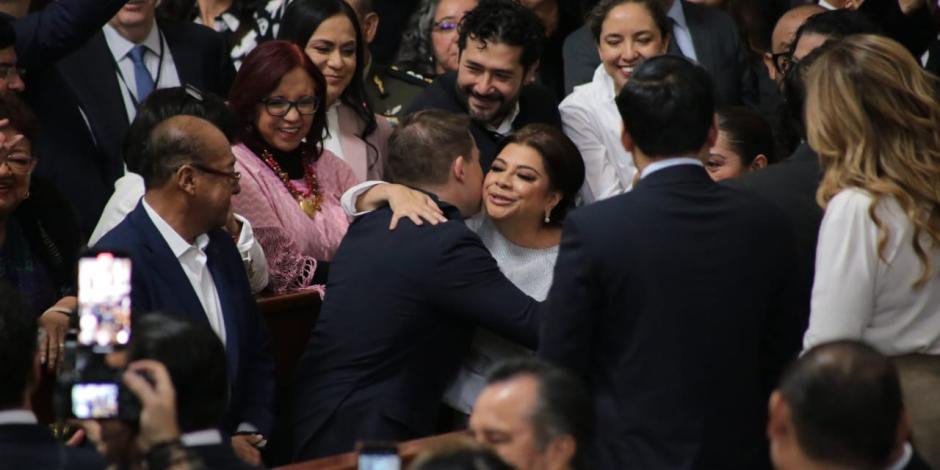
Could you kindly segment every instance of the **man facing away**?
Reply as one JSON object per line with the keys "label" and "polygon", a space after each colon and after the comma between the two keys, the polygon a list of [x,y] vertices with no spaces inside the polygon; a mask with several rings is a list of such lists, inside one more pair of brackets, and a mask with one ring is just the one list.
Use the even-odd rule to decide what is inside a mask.
{"label": "man facing away", "polygon": [[769,466],[762,431],[766,421],[766,400],[781,367],[799,350],[801,321],[790,301],[793,241],[780,213],[767,203],[712,182],[701,164],[717,136],[709,73],[684,58],[668,55],[649,59],[639,66],[616,100],[624,125],[623,144],[633,155],[641,177],[632,192],[576,210],[566,222],[540,340],[539,355],[584,375],[594,400],[594,469],[751,469]]}
{"label": "man facing away", "polygon": [[326,299],[298,369],[290,413],[292,433],[291,460],[313,458],[350,451],[357,440],[406,440],[433,434],[444,389],[457,372],[475,326],[483,326],[531,349],[537,344],[539,317],[537,304],[508,281],[476,234],[470,231],[461,219],[479,212],[483,176],[478,153],[468,129],[468,117],[430,109],[407,117],[389,140],[389,167],[395,180],[433,195],[448,221],[434,226],[419,227],[404,219],[393,232],[388,229],[393,212],[386,207],[358,218],[350,227],[332,263]]}

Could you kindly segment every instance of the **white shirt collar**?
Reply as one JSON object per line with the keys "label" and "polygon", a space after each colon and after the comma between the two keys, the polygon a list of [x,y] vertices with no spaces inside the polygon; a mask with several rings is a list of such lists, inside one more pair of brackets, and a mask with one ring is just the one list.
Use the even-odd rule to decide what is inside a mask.
{"label": "white shirt collar", "polygon": [[[106,24],[103,28],[103,32],[108,46],[116,63],[125,58],[131,50],[137,45],[124,37],[110,24]],[[158,28],[154,19],[154,23],[148,35],[141,44],[147,47],[153,54],[158,54],[161,48],[161,39]]]}
{"label": "white shirt collar", "polygon": [[141,199],[141,202],[146,212],[157,229],[169,246],[174,255],[178,258],[182,257],[186,252],[195,247],[200,251],[204,251],[209,241],[207,234],[202,234],[197,237],[195,245],[190,244],[177,233],[146,201],[146,199]]}
{"label": "white shirt collar", "polygon": [[611,76],[607,72],[602,62],[595,71],[592,82],[598,83],[597,88],[600,95],[600,98],[606,101],[613,101],[616,97],[616,86]]}
{"label": "white shirt collar", "polygon": [[836,10],[837,8],[829,3],[825,0],[820,0],[818,4],[819,4],[819,6],[827,10]]}
{"label": "white shirt collar", "polygon": [[514,121],[518,116],[520,112],[520,107],[518,102],[517,102],[510,113],[506,117],[501,123],[498,127],[494,127],[489,124],[486,125],[486,128],[491,131],[495,132],[503,136],[510,134],[513,130],[512,125]]}
{"label": "white shirt collar", "polygon": [[887,470],[902,470],[908,465],[910,461],[913,457],[913,451],[912,447],[909,443],[905,443],[902,455],[895,463],[889,466]]}
{"label": "white shirt collar", "polygon": [[681,4],[681,0],[674,0],[671,6],[667,12],[667,17],[674,20],[675,24],[685,30],[688,30],[688,28],[684,11]]}
{"label": "white shirt collar", "polygon": [[180,437],[180,440],[185,447],[191,447],[213,445],[218,445],[223,443],[222,435],[217,429],[206,429],[187,433],[183,433]]}
{"label": "white shirt collar", "polygon": [[675,166],[684,165],[696,165],[702,167],[704,167],[703,163],[699,159],[691,157],[674,157],[655,161],[646,166],[643,170],[640,178],[642,179],[657,171]]}
{"label": "white shirt collar", "polygon": [[16,409],[12,410],[0,411],[0,425],[32,424],[33,425],[38,424],[36,416],[30,410]]}

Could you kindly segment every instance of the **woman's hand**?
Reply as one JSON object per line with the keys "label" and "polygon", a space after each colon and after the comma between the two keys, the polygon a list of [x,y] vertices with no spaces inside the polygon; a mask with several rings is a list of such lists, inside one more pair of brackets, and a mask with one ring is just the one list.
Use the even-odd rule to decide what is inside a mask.
{"label": "woman's hand", "polygon": [[39,323],[45,333],[40,344],[40,354],[41,362],[45,364],[49,370],[55,370],[62,360],[64,349],[65,336],[69,326],[70,317],[65,311],[74,311],[77,306],[77,301],[75,297],[69,296],[62,299],[54,306],[43,313],[39,319]]}
{"label": "woman's hand", "polygon": [[369,193],[377,191],[386,199],[393,212],[389,229],[394,230],[397,226],[399,220],[406,217],[416,225],[422,225],[425,221],[433,225],[448,221],[439,207],[432,198],[426,194],[398,184],[386,184],[372,189]]}

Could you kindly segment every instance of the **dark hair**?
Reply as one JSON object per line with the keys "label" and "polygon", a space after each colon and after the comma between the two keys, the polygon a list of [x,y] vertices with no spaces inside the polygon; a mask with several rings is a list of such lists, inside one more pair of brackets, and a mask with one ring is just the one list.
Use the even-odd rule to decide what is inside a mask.
{"label": "dark hair", "polygon": [[32,372],[37,346],[37,323],[33,317],[29,315],[16,290],[5,282],[0,282],[0,378],[0,410],[21,407],[27,386],[33,379]]}
{"label": "dark hair", "polygon": [[16,41],[16,35],[13,26],[13,18],[0,18],[0,49],[3,49],[14,46]]}
{"label": "dark hair", "polygon": [[852,34],[880,34],[882,29],[865,15],[856,11],[845,9],[839,9],[823,12],[810,16],[797,30],[792,43],[791,56],[803,34],[811,33],[825,36],[830,40],[840,39]]}
{"label": "dark hair", "polygon": [[406,117],[394,131],[389,139],[388,146],[388,171],[395,182],[413,186],[446,184],[451,164],[456,156],[461,156],[469,161],[474,145],[469,129],[470,123],[469,116],[433,109],[416,112]]}
{"label": "dark hair", "polygon": [[[227,40],[227,52],[256,27],[255,15],[262,6],[260,0],[234,0],[225,12],[233,15],[239,22],[239,28],[222,36]],[[160,0],[156,12],[159,17],[178,22],[191,22],[199,16],[198,2],[194,0]]]}
{"label": "dark hair", "polygon": [[757,156],[763,154],[766,158],[768,163],[773,163],[777,161],[774,145],[774,135],[768,122],[759,114],[749,108],[741,106],[733,106],[719,109],[716,113],[718,120],[718,128],[724,134],[731,149],[740,156],[745,167],[749,166]]}
{"label": "dark hair", "polygon": [[[783,100],[780,113],[781,132],[779,138],[788,138],[797,143],[806,139],[806,132],[804,120],[804,112],[806,89],[804,79],[806,72],[815,61],[835,43],[831,40],[811,52],[801,60],[792,64],[785,74],[781,89]],[[796,143],[789,147],[795,147]]]}
{"label": "dark hair", "polygon": [[522,5],[515,0],[480,0],[476,8],[466,13],[460,22],[458,44],[461,53],[465,50],[468,38],[480,41],[485,47],[488,42],[498,43],[516,47],[522,47],[522,53],[520,57],[520,64],[526,70],[538,61],[542,53],[544,33],[544,27],[532,10]]}
{"label": "dark hair", "polygon": [[296,68],[302,68],[313,81],[315,96],[320,104],[313,117],[313,123],[306,137],[306,145],[318,150],[322,147],[323,134],[326,123],[326,82],[321,72],[298,45],[287,41],[277,40],[264,42],[256,47],[245,59],[235,79],[230,91],[229,104],[245,129],[254,129],[259,112],[259,106],[279,85],[284,76]]}
{"label": "dark hair", "polygon": [[207,325],[194,323],[184,318],[157,313],[151,313],[135,319],[134,330],[128,349],[128,360],[151,359],[160,362],[167,368],[176,393],[179,425],[183,433],[219,427],[222,423],[229,401],[229,389],[227,373],[228,364],[224,347],[218,337]]}
{"label": "dark hair", "polygon": [[446,450],[438,452],[433,452],[416,460],[413,466],[408,470],[510,470],[514,468],[503,461],[491,450],[468,445],[455,450]]}
{"label": "dark hair", "polygon": [[617,106],[626,128],[637,147],[650,157],[672,156],[699,151],[706,143],[714,117],[714,101],[711,77],[705,69],[684,58],[670,55],[662,55],[645,60],[637,68],[616,99]]}
{"label": "dark hair", "polygon": [[[200,161],[204,143],[196,132],[184,132],[182,128],[185,124],[182,120],[183,116],[174,116],[157,124],[146,137],[142,146],[138,163],[140,172],[147,190],[158,187],[166,183],[181,165]],[[212,124],[200,118],[188,116],[191,120],[201,120],[210,125]]]}
{"label": "dark hair", "polygon": [[36,116],[30,107],[14,93],[8,92],[0,93],[0,119],[9,119],[8,129],[13,129],[30,141],[34,147],[39,136],[39,125]]}
{"label": "dark hair", "polygon": [[871,347],[859,341],[837,341],[814,347],[789,367],[782,377],[779,391],[783,399],[789,406],[797,440],[803,451],[813,459],[860,469],[886,468],[895,447],[897,428],[903,412],[901,389],[897,372],[891,361]]}
{"label": "dark hair", "polygon": [[212,93],[204,93],[190,85],[183,87],[177,87],[154,90],[139,107],[135,118],[125,135],[123,146],[126,164],[129,171],[139,173],[142,148],[147,137],[155,126],[168,118],[179,115],[188,115],[202,118],[210,122],[220,129],[229,141],[235,143],[239,137],[239,127],[237,119],[222,98]]}
{"label": "dark hair", "polygon": [[588,14],[587,21],[596,43],[599,43],[603,24],[607,17],[614,8],[623,4],[632,3],[644,5],[651,16],[664,39],[670,37],[672,29],[670,22],[665,9],[662,4],[661,0],[601,0]]}
{"label": "dark hair", "polygon": [[500,152],[511,143],[530,147],[540,155],[548,176],[550,190],[562,193],[562,198],[553,210],[551,214],[550,224],[559,225],[563,222],[568,212],[574,208],[576,196],[583,184],[585,176],[585,169],[583,160],[577,147],[567,136],[554,126],[536,123],[527,125],[510,135],[500,143]]}
{"label": "dark hair", "polygon": [[[348,0],[355,2],[359,7],[362,11],[360,12],[364,15],[375,12],[374,4],[373,0]],[[354,10],[358,10],[355,7]]]}
{"label": "dark hair", "polygon": [[338,14],[345,15],[353,25],[356,36],[356,66],[352,80],[340,96],[340,101],[351,107],[365,126],[359,136],[376,153],[375,160],[370,162],[370,167],[378,161],[377,149],[365,139],[377,129],[377,120],[367,98],[363,80],[366,58],[365,43],[357,14],[345,0],[294,0],[286,11],[278,33],[278,39],[291,41],[304,50],[310,38],[319,27],[322,22]]}
{"label": "dark hair", "polygon": [[576,377],[567,371],[553,366],[534,358],[520,358],[505,361],[498,364],[488,373],[487,385],[503,383],[525,376],[533,377],[538,383],[538,396],[533,406],[531,418],[538,446],[543,451],[554,437],[566,435],[572,436],[576,442],[577,451],[573,458],[572,467],[577,470],[589,469],[588,460],[592,428],[592,410],[591,397],[583,383]]}

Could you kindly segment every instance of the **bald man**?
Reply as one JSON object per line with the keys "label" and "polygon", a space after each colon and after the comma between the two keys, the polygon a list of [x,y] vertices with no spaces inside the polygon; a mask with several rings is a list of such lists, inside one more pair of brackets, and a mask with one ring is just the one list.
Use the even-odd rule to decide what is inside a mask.
{"label": "bald man", "polygon": [[765,53],[763,59],[771,79],[781,84],[784,76],[782,67],[777,67],[779,63],[788,59],[789,51],[792,45],[796,32],[803,23],[810,17],[826,10],[818,5],[811,4],[798,6],[788,11],[778,20],[772,33],[771,52]]}

